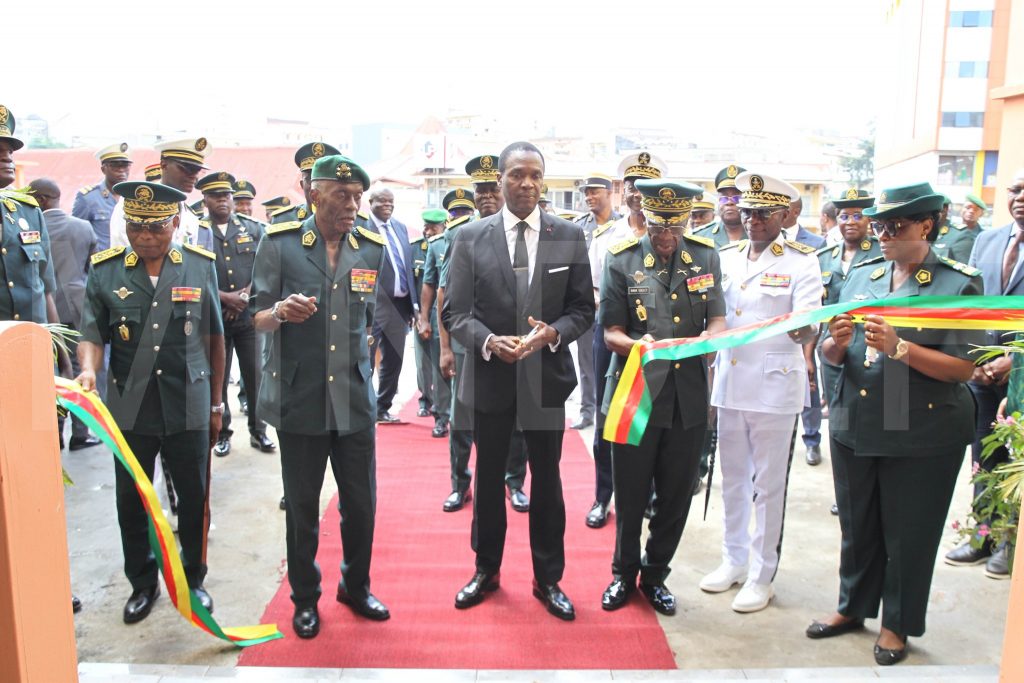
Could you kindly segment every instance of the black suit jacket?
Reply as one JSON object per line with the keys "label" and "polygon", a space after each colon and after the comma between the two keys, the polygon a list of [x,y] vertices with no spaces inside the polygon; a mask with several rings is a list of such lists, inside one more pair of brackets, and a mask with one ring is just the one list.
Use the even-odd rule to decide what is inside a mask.
{"label": "black suit jacket", "polygon": [[[534,271],[525,308],[515,311],[515,281],[504,230],[502,212],[462,227],[453,243],[446,295],[452,334],[467,350],[467,362],[458,387],[458,398],[473,409],[489,414],[515,410],[524,429],[564,427],[564,403],[578,382],[568,348],[570,343],[592,327],[595,315],[592,280],[583,231],[577,225],[543,212]],[[546,347],[516,364],[508,364],[493,356],[485,362],[481,353],[488,335],[521,335],[529,332],[529,315],[552,326],[560,333],[560,343],[555,352]]]}

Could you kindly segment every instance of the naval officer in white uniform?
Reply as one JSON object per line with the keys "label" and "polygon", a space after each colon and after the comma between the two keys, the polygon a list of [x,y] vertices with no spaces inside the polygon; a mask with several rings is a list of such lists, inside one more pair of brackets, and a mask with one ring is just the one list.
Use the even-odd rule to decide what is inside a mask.
{"label": "naval officer in white uniform", "polygon": [[[705,592],[718,593],[744,582],[731,607],[738,612],[754,612],[767,607],[773,595],[772,583],[779,563],[788,475],[797,416],[809,402],[808,372],[801,344],[814,340],[817,324],[750,344],[718,352],[711,403],[718,408],[719,446],[725,521],[722,564],[699,583]],[[785,239],[781,225],[791,202],[799,197],[798,191],[787,182],[756,172],[742,172],[734,182],[743,195],[738,205],[749,238],[721,248],[721,263],[728,328],[736,328],[793,311],[820,307],[821,273],[813,248]],[[753,538],[748,531],[752,509],[757,519]]]}

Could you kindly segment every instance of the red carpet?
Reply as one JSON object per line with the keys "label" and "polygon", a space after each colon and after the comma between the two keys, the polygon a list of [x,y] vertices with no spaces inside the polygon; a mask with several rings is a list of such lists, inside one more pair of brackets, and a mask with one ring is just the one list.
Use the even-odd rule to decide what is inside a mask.
{"label": "red carpet", "polygon": [[333,599],[339,577],[340,545],[336,500],[332,500],[322,521],[318,561],[322,569],[321,632],[317,638],[304,642],[290,628],[293,609],[286,580],[270,603],[260,623],[276,622],[286,638],[244,650],[239,665],[308,667],[482,669],[675,669],[674,658],[654,612],[638,594],[621,610],[611,613],[600,610],[600,595],[610,580],[610,565],[614,542],[614,523],[595,531],[582,523],[593,497],[593,462],[577,433],[566,430],[561,468],[568,520],[565,540],[567,565],[562,587],[574,602],[578,614],[575,622],[563,622],[548,614],[531,592],[532,571],[529,551],[527,515],[508,510],[509,525],[500,589],[475,608],[456,611],[453,596],[472,575],[474,560],[470,545],[471,509],[446,514],[440,507],[450,488],[447,440],[430,438],[432,419],[415,418],[416,400],[411,400],[401,416],[411,424],[379,427],[377,454],[378,499],[371,589],[392,610],[389,622],[369,622]]}

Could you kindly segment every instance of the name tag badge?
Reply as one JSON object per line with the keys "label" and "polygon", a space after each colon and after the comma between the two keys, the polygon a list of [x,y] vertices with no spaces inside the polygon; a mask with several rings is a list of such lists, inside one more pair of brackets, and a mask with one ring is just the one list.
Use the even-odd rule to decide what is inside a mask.
{"label": "name tag badge", "polygon": [[651,293],[650,287],[644,286],[640,287],[632,286],[628,288],[628,294],[631,295],[643,294],[647,294]]}
{"label": "name tag badge", "polygon": [[202,292],[202,288],[186,287],[172,287],[171,292],[171,302],[187,302],[192,303],[201,301]]}
{"label": "name tag badge", "polygon": [[40,231],[33,231],[22,231],[19,233],[22,244],[33,244],[41,242],[41,235]]}
{"label": "name tag badge", "polygon": [[352,269],[351,274],[351,291],[362,293],[373,293],[377,277],[377,271],[366,269]]}
{"label": "name tag badge", "polygon": [[239,244],[250,243],[254,241],[251,235],[243,233],[238,236],[235,242]]}
{"label": "name tag badge", "polygon": [[773,287],[786,288],[790,287],[792,276],[787,274],[781,274],[765,273],[760,280],[760,285],[766,287]]}
{"label": "name tag badge", "polygon": [[686,280],[688,292],[705,292],[714,286],[714,277],[713,273],[706,273],[704,274],[689,278]]}

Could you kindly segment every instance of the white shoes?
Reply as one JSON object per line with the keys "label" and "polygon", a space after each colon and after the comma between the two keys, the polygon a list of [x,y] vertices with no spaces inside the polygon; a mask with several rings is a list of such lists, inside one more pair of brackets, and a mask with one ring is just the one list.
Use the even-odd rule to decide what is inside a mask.
{"label": "white shoes", "polygon": [[720,593],[728,590],[733,586],[741,583],[746,579],[747,573],[747,566],[734,566],[727,561],[723,561],[721,565],[702,579],[699,585],[700,589],[706,592],[713,593]]}
{"label": "white shoes", "polygon": [[748,580],[743,586],[736,596],[732,604],[732,609],[737,612],[744,613],[749,613],[759,611],[765,609],[769,604],[774,594],[772,583],[763,584]]}

